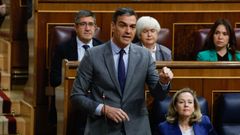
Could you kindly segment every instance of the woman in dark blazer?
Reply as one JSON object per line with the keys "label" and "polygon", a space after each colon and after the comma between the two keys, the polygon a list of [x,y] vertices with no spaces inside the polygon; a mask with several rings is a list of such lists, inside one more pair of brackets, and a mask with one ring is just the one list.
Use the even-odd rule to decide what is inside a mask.
{"label": "woman in dark blazer", "polygon": [[140,41],[135,44],[139,45],[148,48],[148,49],[151,53],[155,61],[168,61],[172,60],[171,50],[164,46],[157,43],[159,33],[161,28],[159,23],[155,18],[148,16],[142,16],[142,17],[138,19],[136,26],[136,35]]}
{"label": "woman in dark blazer", "polygon": [[201,114],[200,108],[196,95],[194,91],[188,88],[183,88],[175,93],[170,103],[166,120],[158,125],[158,127],[159,135],[216,135],[216,134],[210,121],[208,116],[204,115]]}
{"label": "woman in dark blazer", "polygon": [[200,61],[239,61],[240,59],[240,52],[236,50],[237,43],[236,39],[235,32],[228,20],[224,19],[218,19],[214,24],[211,29],[207,36],[204,46],[202,51],[197,54],[197,60]]}

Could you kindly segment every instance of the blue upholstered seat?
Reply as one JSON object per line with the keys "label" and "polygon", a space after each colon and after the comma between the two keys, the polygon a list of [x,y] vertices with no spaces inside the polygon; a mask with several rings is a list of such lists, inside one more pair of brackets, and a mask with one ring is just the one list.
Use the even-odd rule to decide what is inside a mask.
{"label": "blue upholstered seat", "polygon": [[228,94],[224,94],[218,98],[218,99],[215,105],[214,103],[215,108],[214,113],[214,123],[216,130],[217,131],[219,135],[240,135],[240,93],[230,93]]}

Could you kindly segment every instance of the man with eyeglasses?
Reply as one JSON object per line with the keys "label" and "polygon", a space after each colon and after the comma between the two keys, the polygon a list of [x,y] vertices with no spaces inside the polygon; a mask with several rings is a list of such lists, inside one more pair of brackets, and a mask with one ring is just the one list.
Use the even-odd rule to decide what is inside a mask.
{"label": "man with eyeglasses", "polygon": [[[96,22],[96,18],[94,13],[88,10],[81,10],[76,14],[75,18],[75,22],[74,27],[77,35],[73,35],[71,39],[59,45],[57,45],[53,58],[51,62],[50,81],[50,85],[55,88],[61,84],[62,74],[62,59],[66,59],[70,61],[81,61],[87,49],[101,44],[102,42],[95,38],[94,39],[95,32],[97,29]],[[67,134],[76,135],[82,135],[84,132],[85,123],[86,119],[86,114],[85,114],[80,110],[71,110],[70,115],[71,116],[69,121],[68,124],[67,130]],[[55,107],[55,96],[54,97],[53,95],[52,100]]]}

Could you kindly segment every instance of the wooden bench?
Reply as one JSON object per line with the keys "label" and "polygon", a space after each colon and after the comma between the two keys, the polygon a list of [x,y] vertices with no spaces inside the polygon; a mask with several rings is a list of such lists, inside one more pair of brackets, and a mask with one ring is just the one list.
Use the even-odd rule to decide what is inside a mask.
{"label": "wooden bench", "polygon": [[1,71],[0,76],[0,88],[4,89],[5,90],[10,90],[11,79],[10,75],[11,73],[11,43],[8,41],[2,38],[0,38],[0,73]]}
{"label": "wooden bench", "polygon": [[66,135],[67,131],[68,116],[69,114],[70,107],[70,103],[69,98],[71,93],[72,85],[76,75],[76,70],[78,66],[81,63],[77,61],[70,61],[64,60],[63,67],[64,65],[64,110],[63,123],[64,127],[62,128],[64,128],[63,133],[64,131],[64,135]]}

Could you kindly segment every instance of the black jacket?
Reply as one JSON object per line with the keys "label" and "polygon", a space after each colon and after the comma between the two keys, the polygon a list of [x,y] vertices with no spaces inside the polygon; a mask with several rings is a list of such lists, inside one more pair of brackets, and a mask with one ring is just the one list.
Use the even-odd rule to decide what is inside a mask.
{"label": "black jacket", "polygon": [[[62,60],[65,59],[69,60],[70,61],[77,61],[78,59],[77,44],[76,37],[74,36],[69,40],[61,44],[57,45],[57,46],[54,52],[51,62],[50,79],[50,84],[52,87],[56,87],[60,85],[61,84],[62,76]],[[102,43],[100,40],[93,38],[93,46],[96,46],[102,44]]]}

